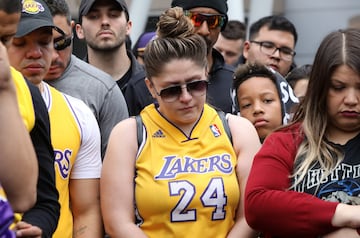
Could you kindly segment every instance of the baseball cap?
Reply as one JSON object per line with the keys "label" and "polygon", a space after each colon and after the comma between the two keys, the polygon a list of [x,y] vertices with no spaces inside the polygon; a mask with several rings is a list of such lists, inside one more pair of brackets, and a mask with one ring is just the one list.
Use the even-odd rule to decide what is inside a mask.
{"label": "baseball cap", "polygon": [[172,0],[171,7],[176,7],[176,6],[181,7],[185,10],[188,10],[192,8],[201,7],[206,7],[214,9],[218,11],[219,13],[224,15],[227,16],[227,13],[228,9],[227,0]]}
{"label": "baseball cap", "polygon": [[[82,0],[79,7],[79,20],[81,24],[81,20],[82,16],[83,16],[87,15],[93,5],[96,1],[97,0]],[[127,21],[129,19],[128,8],[126,3],[125,0],[113,0],[118,3],[122,10],[126,13],[127,17]]]}
{"label": "baseball cap", "polygon": [[156,38],[156,32],[147,32],[143,33],[140,37],[138,42],[137,49],[139,51],[144,51],[145,48],[148,43],[152,40]]}
{"label": "baseball cap", "polygon": [[63,34],[61,30],[55,26],[53,22],[53,18],[49,9],[47,5],[41,0],[22,0],[22,8],[20,21],[18,25],[17,31],[14,37],[21,37],[28,34],[37,29],[43,27],[51,27]]}

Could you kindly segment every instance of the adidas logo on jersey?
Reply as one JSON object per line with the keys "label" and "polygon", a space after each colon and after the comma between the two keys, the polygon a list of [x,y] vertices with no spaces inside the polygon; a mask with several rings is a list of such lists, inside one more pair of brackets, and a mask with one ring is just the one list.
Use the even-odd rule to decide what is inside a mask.
{"label": "adidas logo on jersey", "polygon": [[163,132],[159,129],[159,130],[155,132],[152,136],[154,138],[165,138],[165,136]]}

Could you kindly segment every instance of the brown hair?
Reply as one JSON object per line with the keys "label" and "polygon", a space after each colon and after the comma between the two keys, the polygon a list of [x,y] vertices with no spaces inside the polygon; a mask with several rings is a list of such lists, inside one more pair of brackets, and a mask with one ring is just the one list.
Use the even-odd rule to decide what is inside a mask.
{"label": "brown hair", "polygon": [[353,29],[337,30],[329,34],[322,41],[316,53],[309,79],[307,94],[294,116],[294,123],[298,122],[302,122],[304,134],[306,138],[299,147],[295,161],[298,166],[295,165],[294,176],[300,176],[294,186],[304,178],[305,174],[312,164],[317,162],[321,165],[321,169],[325,170],[323,178],[327,176],[331,171],[343,158],[343,154],[331,143],[326,140],[326,132],[329,122],[327,110],[327,98],[331,82],[330,80],[333,73],[339,66],[346,65],[352,69],[358,74],[360,74],[360,30]]}
{"label": "brown hair", "polygon": [[144,54],[144,61],[147,77],[149,79],[160,74],[167,63],[174,59],[190,59],[196,64],[202,67],[206,67],[207,62],[206,58],[207,48],[206,44],[203,38],[194,32],[194,28],[189,18],[185,16],[181,7],[175,7],[167,10],[161,15],[157,24],[157,37],[146,46]]}

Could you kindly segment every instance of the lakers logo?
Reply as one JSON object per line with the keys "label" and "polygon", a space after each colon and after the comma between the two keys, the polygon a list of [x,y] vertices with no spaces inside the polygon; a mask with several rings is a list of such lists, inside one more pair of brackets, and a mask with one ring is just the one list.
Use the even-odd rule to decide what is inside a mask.
{"label": "lakers logo", "polygon": [[22,11],[29,14],[37,14],[44,11],[44,8],[42,4],[33,0],[23,0],[22,3]]}

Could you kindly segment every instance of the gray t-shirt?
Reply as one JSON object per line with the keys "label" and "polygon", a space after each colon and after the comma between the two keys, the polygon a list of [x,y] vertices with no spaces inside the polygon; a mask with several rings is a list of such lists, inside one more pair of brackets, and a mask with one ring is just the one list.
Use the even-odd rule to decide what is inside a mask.
{"label": "gray t-shirt", "polygon": [[61,77],[55,80],[46,81],[46,82],[60,91],[84,101],[90,108],[94,114],[99,125],[101,136],[101,154],[103,159],[104,157],[110,133],[114,126],[120,121],[129,117],[127,106],[123,94],[115,82],[110,75],[72,55],[69,65]]}

